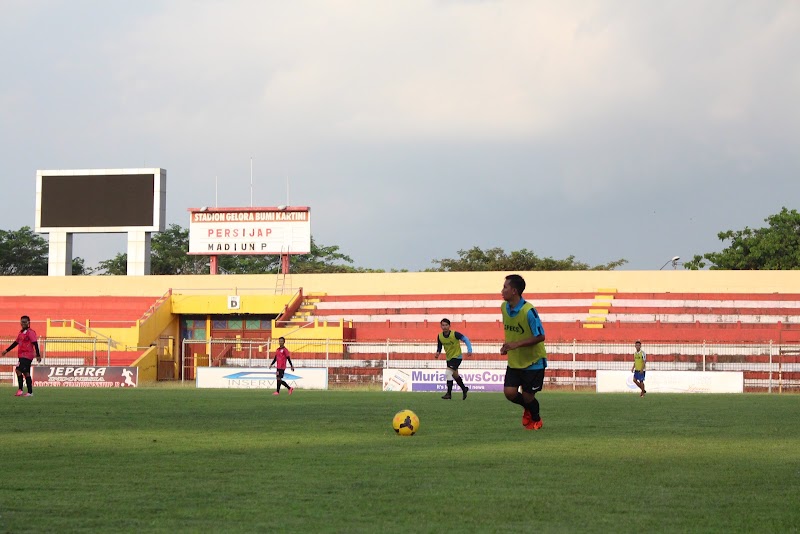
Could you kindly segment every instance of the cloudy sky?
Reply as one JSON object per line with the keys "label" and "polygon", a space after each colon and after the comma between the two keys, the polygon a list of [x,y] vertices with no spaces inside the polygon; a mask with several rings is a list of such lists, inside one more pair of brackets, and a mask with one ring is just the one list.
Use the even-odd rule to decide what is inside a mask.
{"label": "cloudy sky", "polygon": [[[189,227],[187,207],[251,205],[251,157],[254,206],[310,205],[313,237],[321,245],[337,245],[361,267],[418,270],[433,266],[432,259],[455,258],[459,249],[500,247],[508,251],[526,248],[543,257],[574,257],[592,265],[626,258],[626,269],[657,269],[670,259],[723,249],[717,232],[765,226],[764,219],[785,207],[797,210],[800,189],[800,1],[613,0],[589,2],[440,0],[290,1],[0,0],[0,230],[34,226],[35,170],[144,167],[167,168],[167,222]],[[73,253],[92,265],[126,250],[125,235],[76,235]]]}

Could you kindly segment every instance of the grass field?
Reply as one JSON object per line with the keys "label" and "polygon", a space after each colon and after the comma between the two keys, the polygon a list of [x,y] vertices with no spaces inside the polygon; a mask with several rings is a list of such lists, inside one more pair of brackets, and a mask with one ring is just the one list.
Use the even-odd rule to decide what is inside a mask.
{"label": "grass field", "polygon": [[[800,397],[772,395],[663,395],[603,394],[544,391],[540,396],[545,429],[532,433],[520,425],[521,410],[498,394],[477,393],[464,400],[442,401],[437,394],[351,391],[300,391],[275,398],[267,391],[143,388],[119,390],[37,389],[33,398],[15,398],[10,387],[0,387],[3,461],[0,480],[0,532],[113,531],[302,532],[660,532],[786,532],[800,529]],[[419,414],[422,428],[415,437],[397,437],[391,428],[392,415],[403,407]]]}

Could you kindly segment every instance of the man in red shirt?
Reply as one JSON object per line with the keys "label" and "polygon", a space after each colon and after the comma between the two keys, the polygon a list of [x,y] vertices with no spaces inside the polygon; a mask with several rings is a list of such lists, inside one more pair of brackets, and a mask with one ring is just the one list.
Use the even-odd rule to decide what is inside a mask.
{"label": "man in red shirt", "polygon": [[[14,348],[19,346],[18,353],[19,363],[15,370],[17,375],[19,388],[15,396],[22,396],[29,397],[33,396],[32,389],[31,367],[34,356],[41,363],[41,358],[38,343],[38,338],[36,332],[30,328],[30,318],[27,316],[22,316],[20,321],[21,329],[15,341],[6,349],[1,354],[5,355]],[[27,393],[23,393],[23,376],[27,386]]]}
{"label": "man in red shirt", "polygon": [[287,362],[289,363],[292,371],[295,371],[290,357],[290,353],[286,347],[285,349],[285,337],[279,337],[279,347],[269,367],[270,368],[277,363],[276,377],[277,381],[277,390],[272,395],[279,395],[281,386],[282,385],[288,389],[289,395],[291,395],[294,388],[289,386],[283,379]]}

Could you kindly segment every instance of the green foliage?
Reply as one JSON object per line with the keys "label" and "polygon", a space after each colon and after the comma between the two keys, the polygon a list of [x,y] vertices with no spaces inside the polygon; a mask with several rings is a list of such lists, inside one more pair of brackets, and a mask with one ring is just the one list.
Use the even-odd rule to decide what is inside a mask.
{"label": "green foliage", "polygon": [[800,213],[783,207],[780,213],[766,217],[767,227],[755,229],[745,228],[739,231],[730,230],[718,233],[718,237],[722,242],[729,241],[731,245],[719,252],[711,252],[701,255],[695,255],[693,259],[684,263],[685,268],[695,270],[708,266],[714,270],[789,270],[800,269]]}
{"label": "green foliage", "polygon": [[[0,230],[0,275],[8,276],[13,275],[27,276],[48,275],[49,244],[46,239],[32,231],[31,227],[25,226],[16,231],[10,231]],[[72,259],[72,275],[84,275],[91,274],[93,270],[85,266],[85,259],[77,257]]]}
{"label": "green foliage", "polygon": [[43,237],[34,233],[30,227],[25,226],[16,231],[8,231],[0,230],[0,275],[22,275],[26,276],[37,275],[48,275],[48,243]]}
{"label": "green foliage", "polygon": [[[190,255],[187,253],[189,246],[189,231],[176,224],[172,224],[163,232],[154,233],[151,240],[151,274],[158,275],[200,274],[209,272],[208,264],[209,258],[205,256]],[[99,270],[102,274],[117,275],[127,275],[127,253],[119,253],[114,258],[99,262]]]}
{"label": "green foliage", "polygon": [[94,269],[85,267],[85,261],[82,257],[77,257],[72,259],[72,275],[89,275],[93,273]]}
{"label": "green foliage", "polygon": [[431,272],[482,271],[538,271],[593,270],[612,270],[627,263],[626,259],[621,259],[604,264],[591,266],[585,263],[576,261],[573,255],[561,260],[550,258],[539,258],[534,252],[524,249],[513,251],[508,255],[502,248],[492,248],[483,250],[476,246],[469,250],[458,250],[459,259],[435,259],[432,263],[438,263],[439,267],[425,270]]}
{"label": "green foliage", "polygon": [[[189,231],[173,223],[167,230],[153,235],[151,243],[151,273],[168,275],[189,274],[209,274],[210,256],[189,255]],[[354,262],[350,257],[340,252],[338,246],[319,246],[312,237],[310,255],[293,255],[290,259],[290,273],[306,273],[380,272],[353,267],[346,264]],[[276,255],[219,255],[219,271],[224,274],[253,274],[276,273],[280,271],[280,257]],[[123,275],[127,273],[127,255],[122,253],[109,260],[101,261],[99,265],[104,274]]]}

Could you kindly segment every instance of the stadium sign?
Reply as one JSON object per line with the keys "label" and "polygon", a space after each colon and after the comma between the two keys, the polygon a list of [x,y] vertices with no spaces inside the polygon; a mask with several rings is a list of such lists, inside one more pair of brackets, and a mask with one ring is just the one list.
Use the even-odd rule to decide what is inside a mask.
{"label": "stadium sign", "polygon": [[241,254],[252,255],[271,254],[275,255],[298,254],[309,254],[311,249],[310,212],[308,207],[282,207],[244,208],[190,208],[189,243],[189,254],[216,256]]}

